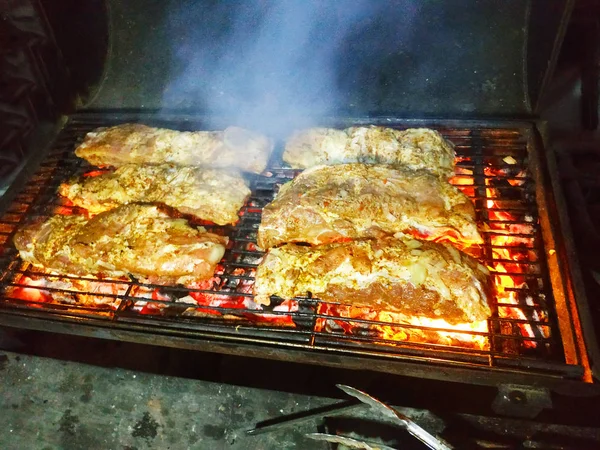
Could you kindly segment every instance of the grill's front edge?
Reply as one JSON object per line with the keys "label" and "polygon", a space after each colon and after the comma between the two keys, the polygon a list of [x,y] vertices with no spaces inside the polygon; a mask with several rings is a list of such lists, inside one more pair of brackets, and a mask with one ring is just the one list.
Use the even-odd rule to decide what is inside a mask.
{"label": "grill's front edge", "polygon": [[[556,280],[564,280],[564,269],[545,254],[554,249],[553,220],[543,190],[547,187],[540,176],[542,167],[531,135],[532,127],[519,123],[402,121],[397,119],[332,121],[331,126],[369,123],[400,127],[434,126],[456,144],[459,171],[464,182],[457,181],[475,203],[479,220],[487,224],[483,234],[486,241],[481,258],[494,267],[493,276],[514,283],[503,287],[506,297],[492,306],[495,312],[485,332],[468,332],[487,341],[487,347],[442,344],[425,340],[388,342],[361,329],[361,320],[332,319],[322,308],[324,302],[309,298],[298,299],[293,306],[280,304],[264,312],[247,306],[254,270],[261,255],[254,243],[262,207],[272,198],[278,186],[294,175],[274,159],[268,175],[251,179],[253,195],[243,210],[239,224],[222,230],[232,242],[212,284],[191,288],[144,285],[134,280],[92,280],[56,275],[58,281],[77,285],[95,283],[96,292],[86,292],[87,305],[76,291],[55,285],[34,286],[44,297],[21,299],[15,290],[32,288],[22,280],[50,277],[21,262],[10,242],[16,229],[24,223],[73,208],[58,200],[55,189],[66,179],[91,169],[73,155],[74,145],[91,129],[125,121],[142,121],[151,125],[185,129],[202,129],[202,122],[196,118],[86,114],[71,117],[34,177],[30,178],[0,219],[0,244],[6,247],[0,258],[2,297],[0,301],[0,323],[9,326],[167,346],[333,366],[487,385],[502,383],[533,384],[585,389],[583,381],[591,381],[583,348],[577,344],[575,312],[565,286]],[[335,326],[350,322],[361,331],[348,335]],[[407,333],[420,334],[418,325],[403,326]],[[236,302],[234,306],[213,301],[216,296]],[[502,241],[509,234],[517,236],[517,244]],[[103,309],[91,305],[100,296],[105,304]],[[48,296],[60,297],[63,301],[48,303]],[[505,250],[519,258],[506,261]],[[197,304],[180,300],[192,296]]]}

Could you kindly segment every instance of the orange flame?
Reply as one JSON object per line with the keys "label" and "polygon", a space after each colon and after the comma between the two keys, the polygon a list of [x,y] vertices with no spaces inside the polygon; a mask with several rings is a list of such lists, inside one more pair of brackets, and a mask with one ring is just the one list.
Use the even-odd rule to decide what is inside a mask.
{"label": "orange flame", "polygon": [[[316,327],[317,332],[335,333],[336,328],[341,329],[344,333],[359,336],[372,330],[376,333],[377,337],[386,341],[390,344],[401,341],[406,341],[438,344],[450,346],[458,346],[482,350],[489,349],[487,321],[468,323],[451,324],[444,319],[413,316],[394,312],[378,311],[365,307],[320,303],[318,309],[319,317]],[[391,325],[375,324],[354,321],[350,319],[358,319],[379,322],[386,322]]]}
{"label": "orange flame", "polygon": [[[377,320],[398,323],[406,323],[415,327],[402,330],[392,326],[381,326],[382,335],[383,339],[398,340],[415,340],[423,342],[429,342],[432,340],[436,343],[449,346],[457,345],[485,350],[489,349],[489,343],[487,338],[488,328],[487,320],[469,323],[451,324],[442,319],[434,319],[423,317],[408,316],[402,317],[400,315],[389,312],[380,312]],[[432,332],[426,328],[435,329],[434,339],[429,339]]]}
{"label": "orange flame", "polygon": [[[161,289],[142,285],[135,285],[127,292],[129,284],[127,279],[91,279],[72,278],[56,275],[48,271],[39,271],[40,275],[35,278],[18,274],[14,280],[14,285],[7,290],[8,297],[27,302],[28,306],[39,307],[67,304],[114,310],[118,310],[124,296],[135,299],[131,303],[131,310],[143,315],[162,315],[167,307],[178,305],[189,305],[183,315],[209,316],[231,318],[238,317],[261,323],[271,323],[282,326],[290,327],[295,325],[291,316],[286,313],[298,311],[298,301],[287,301],[273,308],[274,313],[263,312],[260,305],[254,303],[250,297],[238,294],[251,293],[253,282],[241,279],[235,293],[218,293],[218,287],[222,278],[218,276],[186,286],[190,291],[188,296],[174,300],[162,293]],[[237,276],[245,275],[245,269],[240,268],[233,271],[232,275]],[[216,270],[222,273],[224,269],[220,266]],[[224,311],[217,308],[224,308],[231,311]],[[99,309],[98,314],[105,315]],[[238,313],[234,310],[245,310]]]}
{"label": "orange flame", "polygon": [[12,295],[17,298],[36,303],[45,303],[52,302],[52,296],[46,291],[42,289],[45,285],[45,280],[34,280],[28,277],[24,277],[23,286],[15,287],[13,289]]}

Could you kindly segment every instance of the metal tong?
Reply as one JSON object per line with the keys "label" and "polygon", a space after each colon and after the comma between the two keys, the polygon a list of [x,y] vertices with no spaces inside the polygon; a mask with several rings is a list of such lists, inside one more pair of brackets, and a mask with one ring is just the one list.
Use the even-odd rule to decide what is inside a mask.
{"label": "metal tong", "polygon": [[[337,387],[349,395],[360,401],[361,403],[344,402],[319,409],[311,413],[296,414],[287,418],[283,421],[279,421],[272,423],[263,423],[246,432],[251,435],[255,435],[279,429],[283,427],[306,422],[325,415],[335,415],[354,410],[363,405],[367,405],[391,419],[393,423],[407,430],[410,434],[433,450],[448,450],[454,448],[445,441],[429,433],[406,416],[364,392],[350,386],[338,384]],[[395,450],[385,445],[365,442],[357,439],[324,433],[311,433],[306,436],[315,440],[343,444],[351,448],[367,450]]]}
{"label": "metal tong", "polygon": [[[350,386],[338,384],[337,387],[346,393],[379,412],[388,418],[392,419],[395,424],[407,430],[410,434],[423,443],[429,448],[435,450],[451,450],[453,447],[443,440],[431,434],[404,415],[400,413],[384,403],[364,392]],[[332,435],[320,433],[314,433],[306,436],[319,440],[336,443],[341,443],[349,446],[353,448],[371,449],[378,448],[384,450],[390,448],[385,446],[379,445],[375,447],[366,443],[348,438]]]}

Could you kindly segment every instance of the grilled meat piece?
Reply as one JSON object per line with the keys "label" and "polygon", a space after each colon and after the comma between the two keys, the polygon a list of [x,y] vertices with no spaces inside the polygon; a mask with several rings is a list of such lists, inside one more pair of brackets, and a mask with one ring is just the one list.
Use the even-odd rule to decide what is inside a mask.
{"label": "grilled meat piece", "polygon": [[369,307],[378,310],[432,318],[441,318],[452,324],[486,320],[492,314],[488,305],[489,271],[471,257],[458,251],[450,245],[389,237],[381,240],[364,240],[310,247],[287,244],[269,251],[257,270],[254,290],[255,302],[269,305],[271,294],[286,299],[311,293],[322,300]]}
{"label": "grilled meat piece", "polygon": [[283,159],[294,168],[306,168],[318,165],[330,165],[355,162],[384,164],[418,170],[427,170],[442,177],[449,178],[454,174],[454,149],[452,144],[446,140],[436,131],[429,129],[417,129],[399,130],[381,127],[372,126],[370,127],[354,127],[341,130],[326,128],[314,128],[296,132],[286,143]]}
{"label": "grilled meat piece", "polygon": [[35,265],[62,273],[82,276],[87,275],[118,276],[131,275],[149,280],[156,283],[186,283],[209,278],[213,275],[216,265],[224,254],[227,238],[208,233],[203,229],[191,228],[185,219],[172,219],[155,206],[130,204],[102,213],[89,220],[81,216],[71,216],[55,215],[45,222],[24,227],[16,235],[14,241],[22,259]]}
{"label": "grilled meat piece", "polygon": [[124,124],[108,128],[100,128],[87,134],[85,140],[75,151],[76,155],[97,166],[119,166],[130,163],[143,164],[157,164],[170,163],[186,166],[208,166],[217,168],[234,167],[244,171],[258,173],[264,170],[273,147],[272,142],[263,135],[237,127],[229,127],[223,131],[199,131],[187,132],[149,127],[141,124]]}
{"label": "grilled meat piece", "polygon": [[73,180],[60,186],[59,193],[69,199],[76,205],[84,208],[94,214],[112,209],[123,204],[139,202],[155,202],[165,204],[178,210],[221,225],[238,222],[238,212],[251,193],[245,180],[238,174],[222,170],[204,169],[196,167],[184,167],[167,164],[152,166],[142,166],[134,164],[127,164],[114,171],[81,180]]}
{"label": "grilled meat piece", "polygon": [[262,219],[258,232],[258,245],[265,249],[284,243],[303,242],[315,245],[369,237],[377,238],[398,233],[406,233],[428,240],[457,240],[466,246],[483,241],[476,227],[474,205],[459,189],[431,174],[423,171],[399,170],[385,166],[356,164],[320,166],[306,170],[290,182],[282,186],[275,199],[263,209]]}

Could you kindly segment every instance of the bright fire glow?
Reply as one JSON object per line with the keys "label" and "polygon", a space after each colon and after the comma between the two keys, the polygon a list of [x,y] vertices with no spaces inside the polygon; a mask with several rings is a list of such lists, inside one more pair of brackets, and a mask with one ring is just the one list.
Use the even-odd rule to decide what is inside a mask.
{"label": "bright fire glow", "polygon": [[[472,346],[481,350],[485,350],[489,348],[489,343],[486,335],[488,332],[488,325],[487,321],[483,321],[468,323],[451,324],[442,319],[432,319],[423,317],[405,316],[388,312],[381,312],[379,316],[378,320],[399,323],[405,323],[414,326],[438,329],[445,331],[435,331],[434,339],[435,343],[451,346],[458,345],[470,347]],[[416,340],[426,342],[430,341],[431,331],[418,328],[411,328],[401,329],[391,326],[379,326],[382,332],[383,339],[398,340]]]}
{"label": "bright fire glow", "polygon": [[[503,210],[496,199],[499,197],[497,189],[490,186],[494,176],[506,176],[502,170],[485,167],[487,207],[490,221],[489,228],[495,233],[490,235],[490,242],[493,246],[492,253],[494,259],[492,263],[497,294],[497,303],[502,304],[511,304],[517,306],[498,306],[498,314],[500,318],[516,319],[528,322],[532,321],[542,321],[540,315],[535,309],[529,318],[524,312],[518,297],[518,290],[528,288],[522,262],[526,262],[518,247],[533,247],[533,225],[516,220],[514,215],[507,211]],[[537,337],[530,323],[516,323],[523,336],[533,338]],[[517,176],[506,179],[510,185],[515,187],[524,185],[525,173],[521,172]],[[536,341],[524,340],[522,344],[526,347],[533,348],[537,346]],[[538,331],[545,337],[549,335],[547,327],[541,326]],[[532,304],[532,299],[528,299],[527,303]]]}
{"label": "bright fire glow", "polygon": [[24,277],[23,282],[24,287],[17,287],[13,288],[12,296],[35,303],[46,303],[54,301],[52,297],[47,291],[43,290],[47,283],[45,279],[34,280],[28,277]]}
{"label": "bright fire glow", "polygon": [[[451,324],[441,318],[434,319],[384,311],[376,311],[371,308],[321,303],[318,309],[319,314],[325,316],[318,319],[316,328],[318,332],[334,332],[339,329],[348,334],[359,335],[371,331],[375,331],[380,339],[392,341],[407,341],[438,344],[452,346],[459,346],[484,350],[489,349],[489,343],[486,335],[488,331],[487,321],[468,323]],[[357,319],[390,323],[390,325],[376,324],[376,325],[353,321],[350,319]]]}
{"label": "bright fire glow", "polygon": [[[274,313],[263,312],[262,306],[253,302],[251,297],[237,294],[250,293],[252,289],[252,281],[241,279],[234,293],[215,293],[214,289],[221,281],[221,277],[215,277],[186,287],[191,290],[188,295],[173,300],[157,288],[134,285],[128,294],[128,280],[122,279],[98,280],[62,277],[46,271],[46,274],[35,278],[20,275],[15,280],[16,286],[8,288],[7,293],[9,297],[30,302],[28,306],[41,307],[45,304],[64,304],[79,305],[116,311],[123,300],[119,297],[133,298],[131,309],[143,315],[161,315],[165,313],[165,309],[174,306],[189,306],[183,313],[183,315],[204,317],[208,316],[229,318],[227,319],[244,318],[253,322],[271,323],[283,326],[295,326],[291,316],[287,314],[298,310],[298,301],[287,301],[273,308]],[[245,269],[240,269],[233,274],[242,275]],[[200,292],[204,290],[213,292]],[[218,270],[223,271],[221,266]]]}

